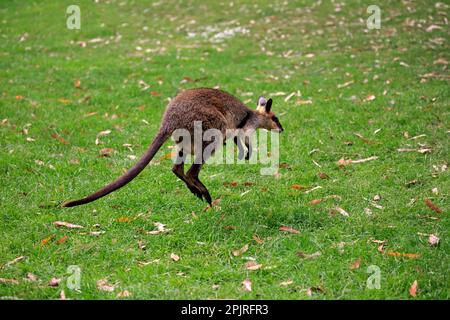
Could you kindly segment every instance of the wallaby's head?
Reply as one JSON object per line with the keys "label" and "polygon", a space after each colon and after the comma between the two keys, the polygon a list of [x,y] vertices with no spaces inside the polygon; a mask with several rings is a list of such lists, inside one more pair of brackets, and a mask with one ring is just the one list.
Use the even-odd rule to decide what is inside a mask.
{"label": "wallaby's head", "polygon": [[257,108],[256,109],[260,116],[260,120],[259,127],[265,129],[270,130],[274,130],[280,132],[284,131],[282,126],[278,119],[275,115],[271,110],[272,104],[272,99],[267,100],[262,96],[258,99]]}

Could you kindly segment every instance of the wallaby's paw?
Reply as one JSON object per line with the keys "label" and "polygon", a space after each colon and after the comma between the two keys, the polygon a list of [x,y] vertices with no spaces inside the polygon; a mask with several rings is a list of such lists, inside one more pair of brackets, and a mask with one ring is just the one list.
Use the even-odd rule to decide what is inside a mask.
{"label": "wallaby's paw", "polygon": [[203,201],[203,195],[201,191],[194,186],[188,186],[189,190],[196,196],[201,200]]}

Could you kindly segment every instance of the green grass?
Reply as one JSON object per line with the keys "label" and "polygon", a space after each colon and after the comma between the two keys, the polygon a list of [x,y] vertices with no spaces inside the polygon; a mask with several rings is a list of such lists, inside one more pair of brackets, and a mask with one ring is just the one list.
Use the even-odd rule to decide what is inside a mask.
{"label": "green grass", "polygon": [[[352,1],[337,11],[330,0],[315,6],[306,1],[288,2],[240,1],[232,5],[201,1],[163,1],[152,4],[139,1],[77,1],[81,8],[81,30],[67,30],[65,8],[74,1],[4,1],[0,2],[0,119],[7,119],[0,127],[0,266],[22,255],[26,259],[0,269],[0,278],[19,280],[18,284],[0,283],[0,296],[33,299],[58,299],[62,288],[70,299],[113,299],[121,290],[128,290],[135,299],[410,299],[408,291],[414,280],[418,281],[417,299],[446,299],[450,298],[449,253],[448,171],[435,170],[448,163],[449,75],[445,65],[433,63],[440,58],[449,61],[448,8],[437,8],[428,1],[417,1],[406,5],[399,1],[382,1],[380,30],[365,30],[367,1]],[[275,96],[273,107],[286,131],[280,136],[281,169],[279,178],[259,175],[260,165],[206,165],[200,176],[214,198],[222,197],[219,206],[209,211],[172,173],[170,159],[158,159],[171,151],[166,143],[148,168],[128,186],[90,205],[66,209],[53,208],[51,204],[84,196],[111,181],[136,162],[127,155],[140,156],[154,137],[168,99],[184,88],[219,86],[253,106],[258,96],[285,91],[285,96]],[[67,267],[78,264],[82,272],[80,293],[66,288]],[[376,264],[381,269],[381,289],[367,289],[367,267]],[[240,25],[250,31],[213,44],[210,39],[214,34]],[[379,253],[373,239],[386,240],[386,251],[421,254],[417,259],[390,256]],[[339,167],[338,159],[358,159],[378,155],[378,160]],[[98,290],[95,281],[105,278],[117,287],[113,293]],[[58,228],[51,223],[59,219],[84,226],[83,230]],[[147,235],[157,220],[172,230],[167,234]],[[431,153],[397,152],[397,148],[419,148],[421,143],[432,149]],[[442,238],[438,247],[430,247],[427,237],[417,233],[434,234]],[[243,266],[252,257],[264,267],[250,272]],[[437,215],[423,203],[427,197],[444,211]],[[290,188],[293,184],[321,188],[308,193]],[[117,150],[111,157],[99,157],[99,149],[108,147]],[[110,128],[111,134],[101,138],[103,145],[94,144],[97,133]],[[249,277],[254,290],[245,293],[240,282]],[[281,233],[278,229],[283,225],[298,229],[300,234]],[[249,244],[249,251],[236,258],[230,252]],[[310,254],[318,251],[322,254],[314,259],[299,258],[298,251]],[[371,198],[380,194],[382,210],[371,206]],[[349,212],[348,218],[329,210],[337,205]],[[63,279],[59,287],[48,287],[47,282],[54,277]],[[283,101],[287,94],[299,90],[302,96]],[[24,280],[28,271],[39,277],[36,282]],[[308,201],[338,195],[313,206]],[[311,298],[306,294],[309,287],[321,287]],[[351,270],[349,265],[361,258],[361,267]],[[141,79],[151,86],[145,91],[138,86]],[[182,257],[177,263],[169,259],[172,252]],[[261,245],[252,240],[254,233],[265,241]],[[101,230],[105,233],[95,238],[87,233]],[[330,179],[319,179],[318,172],[326,172]],[[413,27],[405,25],[406,18],[416,21]],[[60,143],[52,134],[64,138],[69,144]],[[425,31],[433,23],[443,28]],[[203,37],[209,26],[218,29]],[[197,81],[182,84],[183,76]],[[76,79],[81,80],[81,89],[73,86]],[[42,240],[52,236],[53,240],[42,246]],[[57,240],[66,235],[68,240],[58,245]],[[159,261],[142,267],[139,262],[155,261]],[[233,181],[240,183],[235,187],[223,185]],[[364,212],[365,207],[373,210],[371,217]],[[120,217],[130,217],[130,222],[120,222]],[[421,82],[423,74],[435,74]],[[138,242],[145,243],[146,250],[139,249]],[[279,282],[294,281],[285,288]],[[371,141],[366,144],[355,132]],[[363,101],[370,95],[377,97],[372,101]],[[346,88],[337,86],[353,80]],[[133,152],[123,146],[132,143]],[[310,99],[312,104],[298,103]],[[101,42],[88,42],[99,37]]]}

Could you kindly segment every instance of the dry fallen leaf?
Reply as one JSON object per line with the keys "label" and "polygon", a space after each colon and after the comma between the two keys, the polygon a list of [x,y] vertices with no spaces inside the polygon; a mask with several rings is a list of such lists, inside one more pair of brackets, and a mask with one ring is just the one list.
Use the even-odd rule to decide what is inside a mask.
{"label": "dry fallen leaf", "polygon": [[292,189],[298,190],[305,189],[306,187],[301,185],[295,184],[289,187]]}
{"label": "dry fallen leaf", "polygon": [[80,79],[76,79],[74,82],[74,87],[77,88],[81,88],[81,83]]}
{"label": "dry fallen leaf", "polygon": [[69,142],[57,134],[55,133],[54,133],[50,136],[54,139],[58,141],[63,144],[67,144],[65,145],[69,144]]}
{"label": "dry fallen leaf", "polygon": [[22,261],[25,259],[25,256],[20,256],[16,258],[11,261],[7,262],[3,267],[7,267]]}
{"label": "dry fallen leaf", "polygon": [[261,239],[257,234],[253,234],[252,239],[259,244],[263,244],[264,242],[265,241]]}
{"label": "dry fallen leaf", "polygon": [[170,256],[171,259],[176,262],[180,260],[180,257],[174,253],[171,253]]}
{"label": "dry fallen leaf", "polygon": [[52,235],[42,240],[41,241],[41,246],[44,246],[54,238],[55,238],[55,235]]}
{"label": "dry fallen leaf", "polygon": [[0,278],[0,283],[3,284],[19,284],[19,281],[15,279],[12,279]]}
{"label": "dry fallen leaf", "polygon": [[431,201],[431,200],[427,198],[426,200],[425,198],[425,203],[429,208],[437,213],[442,213],[442,210]]}
{"label": "dry fallen leaf", "polygon": [[60,245],[61,244],[65,243],[68,238],[68,236],[64,236],[62,237],[56,241],[56,244]]}
{"label": "dry fallen leaf", "polygon": [[98,289],[102,291],[111,292],[115,290],[115,286],[108,283],[109,282],[105,279],[101,279],[96,282],[96,284]]}
{"label": "dry fallen leaf", "polygon": [[324,200],[320,199],[315,199],[311,200],[308,204],[307,202],[307,205],[315,205],[320,203]]}
{"label": "dry fallen leaf", "polygon": [[363,101],[365,102],[372,101],[376,99],[376,96],[372,94],[370,96],[369,94],[366,98],[365,97]]}
{"label": "dry fallen leaf", "polygon": [[238,256],[239,256],[248,251],[249,245],[247,244],[245,245],[240,249],[236,250],[233,250],[232,252],[233,256],[237,257]]}
{"label": "dry fallen leaf", "polygon": [[30,272],[28,272],[26,276],[26,278],[30,281],[34,282],[38,280],[37,276]]}
{"label": "dry fallen leaf", "polygon": [[66,300],[66,298],[65,291],[63,290],[61,290],[60,295],[60,300]]}
{"label": "dry fallen leaf", "polygon": [[122,291],[117,294],[117,298],[123,298],[130,297],[131,295],[131,293],[127,290],[123,290],[125,291]]}
{"label": "dry fallen leaf", "polygon": [[279,231],[291,233],[295,234],[299,234],[301,232],[297,230],[292,228],[293,227],[284,226],[280,226],[279,229]]}
{"label": "dry fallen leaf", "polygon": [[321,256],[321,252],[319,251],[315,252],[311,254],[307,254],[303,252],[299,251],[298,253],[297,251],[297,256],[298,256],[305,259],[313,259]]}
{"label": "dry fallen leaf", "polygon": [[323,172],[320,172],[316,175],[321,179],[329,179],[329,176],[327,174]]}
{"label": "dry fallen leaf", "polygon": [[154,235],[165,233],[169,232],[171,229],[166,229],[165,227],[166,225],[159,222],[154,222],[154,224],[157,229],[157,230],[148,231],[147,234]]}
{"label": "dry fallen leaf", "polygon": [[403,253],[391,251],[387,251],[389,252],[384,253],[389,256],[400,257],[404,257],[414,259],[420,257],[420,254],[410,253]]}
{"label": "dry fallen leaf", "polygon": [[59,285],[61,281],[61,279],[59,278],[53,278],[49,281],[48,286],[55,287]]}
{"label": "dry fallen leaf", "polygon": [[122,217],[118,217],[116,220],[121,223],[128,223],[132,221],[133,221],[133,219],[129,217],[124,216]]}
{"label": "dry fallen leaf", "polygon": [[361,263],[361,258],[359,258],[353,262],[350,266],[351,271],[352,270],[357,269],[360,267]]}
{"label": "dry fallen leaf", "polygon": [[409,289],[409,293],[412,297],[416,297],[417,294],[418,284],[417,280],[415,280]]}
{"label": "dry fallen leaf", "polygon": [[437,236],[433,234],[430,234],[429,236],[428,243],[432,246],[437,246],[439,244],[440,238]]}
{"label": "dry fallen leaf", "polygon": [[340,166],[343,166],[351,164],[357,164],[366,162],[374,160],[376,160],[379,158],[376,156],[371,156],[371,157],[360,159],[354,160],[350,159],[344,160],[346,159],[342,158],[336,163]]}
{"label": "dry fallen leaf", "polygon": [[331,213],[339,213],[344,216],[347,217],[349,216],[349,213],[342,208],[337,206],[331,209]]}
{"label": "dry fallen leaf", "polygon": [[205,212],[212,208],[213,207],[215,207],[219,205],[221,201],[221,198],[216,198],[218,199],[213,200],[210,207],[210,205],[207,205],[203,210],[203,212]]}
{"label": "dry fallen leaf", "polygon": [[248,291],[248,292],[252,291],[252,283],[250,279],[245,279],[242,283],[244,291]]}
{"label": "dry fallen leaf", "polygon": [[245,264],[245,268],[248,270],[257,270],[261,268],[262,266],[263,265],[256,263],[258,262],[253,261],[249,261]]}
{"label": "dry fallen leaf", "polygon": [[314,293],[323,293],[323,289],[319,287],[312,287],[307,289],[306,294],[311,297],[313,294]]}
{"label": "dry fallen leaf", "polygon": [[114,149],[112,148],[104,148],[100,150],[99,153],[102,156],[107,157],[111,156],[114,151]]}
{"label": "dry fallen leaf", "polygon": [[292,284],[294,282],[291,280],[286,280],[288,281],[284,281],[279,284],[281,285],[279,286],[286,287]]}
{"label": "dry fallen leaf", "polygon": [[54,225],[58,226],[62,227],[61,226],[69,228],[84,228],[83,226],[70,223],[61,221],[57,221],[53,222]]}

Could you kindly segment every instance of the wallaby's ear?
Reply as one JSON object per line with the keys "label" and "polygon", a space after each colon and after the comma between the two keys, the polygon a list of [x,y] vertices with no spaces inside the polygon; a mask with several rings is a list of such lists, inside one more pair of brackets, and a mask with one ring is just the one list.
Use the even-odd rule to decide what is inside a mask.
{"label": "wallaby's ear", "polygon": [[269,113],[271,109],[272,103],[273,102],[271,98],[267,101],[267,102],[265,106],[265,110],[268,114]]}
{"label": "wallaby's ear", "polygon": [[265,112],[265,108],[267,104],[267,103],[266,99],[262,96],[260,97],[259,98],[257,104],[257,108],[256,110],[261,113],[264,113]]}

